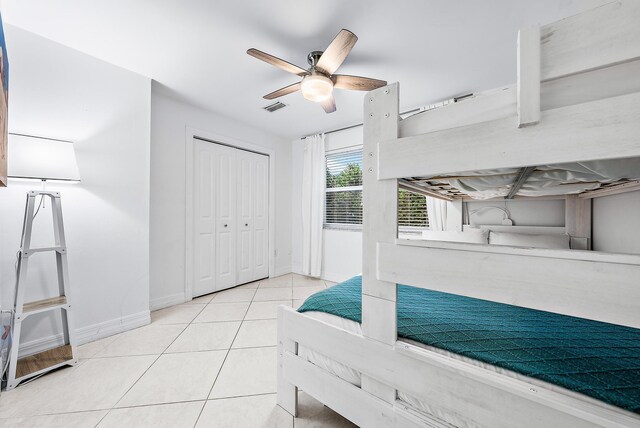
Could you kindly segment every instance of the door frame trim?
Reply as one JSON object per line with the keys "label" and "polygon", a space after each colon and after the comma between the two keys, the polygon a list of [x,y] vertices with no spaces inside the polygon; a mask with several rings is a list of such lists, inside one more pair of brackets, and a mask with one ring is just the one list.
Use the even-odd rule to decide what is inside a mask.
{"label": "door frame trim", "polygon": [[185,255],[185,286],[184,295],[185,301],[193,300],[193,289],[195,269],[194,264],[194,211],[193,207],[194,201],[194,139],[197,138],[206,142],[215,143],[268,156],[269,160],[269,266],[269,278],[275,274],[275,162],[276,158],[274,150],[263,147],[227,136],[187,126],[185,134],[186,159],[185,194],[185,232],[186,236]]}

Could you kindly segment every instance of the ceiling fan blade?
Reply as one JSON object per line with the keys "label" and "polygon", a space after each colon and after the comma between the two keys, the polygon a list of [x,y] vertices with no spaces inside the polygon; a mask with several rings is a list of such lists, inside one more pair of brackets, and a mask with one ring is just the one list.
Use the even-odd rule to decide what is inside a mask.
{"label": "ceiling fan blade", "polygon": [[329,75],[333,74],[343,62],[357,41],[358,40],[357,36],[348,30],[342,29],[323,53],[316,65],[316,69]]}
{"label": "ceiling fan blade", "polygon": [[281,97],[283,96],[297,91],[300,90],[301,85],[301,81],[293,84],[279,89],[262,97],[265,99],[270,100]]}
{"label": "ceiling fan blade", "polygon": [[363,77],[347,75],[333,75],[331,78],[334,83],[334,88],[363,91],[370,91],[387,85],[386,81]]}
{"label": "ceiling fan blade", "polygon": [[330,97],[320,103],[326,113],[331,113],[336,111],[336,104],[333,95],[330,96]]}
{"label": "ceiling fan blade", "polygon": [[247,54],[290,73],[292,73],[301,76],[309,75],[308,71],[288,62],[276,57],[261,51],[254,48],[247,49]]}

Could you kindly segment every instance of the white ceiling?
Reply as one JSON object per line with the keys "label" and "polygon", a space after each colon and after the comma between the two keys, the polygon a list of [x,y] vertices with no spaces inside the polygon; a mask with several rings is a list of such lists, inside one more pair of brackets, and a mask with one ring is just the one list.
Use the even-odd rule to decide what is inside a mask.
{"label": "white ceiling", "polygon": [[348,28],[360,37],[352,52],[338,72],[401,82],[401,110],[406,110],[462,94],[501,86],[515,81],[517,29],[529,24],[547,23],[583,10],[598,0],[323,0],[254,0],[250,1],[186,0],[3,0],[2,5],[3,17],[6,22],[154,79],[160,83],[164,92],[216,113],[233,118],[282,137],[291,138],[361,122],[363,93],[336,90],[337,112],[326,115],[320,106],[303,99],[299,92],[281,98],[289,107],[275,113],[267,113],[260,108],[270,103],[261,96],[280,87],[296,82],[298,78],[246,55],[247,48],[254,47],[306,68],[306,54],[312,50],[323,50],[341,28]]}

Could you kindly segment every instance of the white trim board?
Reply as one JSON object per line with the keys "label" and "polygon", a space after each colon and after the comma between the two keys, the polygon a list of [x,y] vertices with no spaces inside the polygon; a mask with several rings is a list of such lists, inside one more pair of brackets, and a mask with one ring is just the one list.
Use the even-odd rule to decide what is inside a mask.
{"label": "white trim board", "polygon": [[[141,312],[102,322],[76,329],[76,336],[77,344],[80,345],[91,342],[150,324],[150,311],[143,311]],[[38,353],[64,344],[64,337],[62,333],[35,339],[21,344],[20,353],[20,357],[26,356]]]}
{"label": "white trim board", "polygon": [[[589,251],[535,249],[477,244],[443,243],[428,241],[403,241],[402,245],[383,243],[378,243],[377,275],[380,280],[403,284],[518,306],[632,327],[640,328],[637,303],[640,298],[640,290],[637,279],[640,275],[640,256],[600,254]],[[456,260],[456,270],[450,270],[452,260]]]}
{"label": "white trim board", "polygon": [[293,272],[292,267],[290,266],[279,266],[281,267],[276,267],[274,271],[270,273],[270,277],[276,277],[288,274]]}
{"label": "white trim board", "polygon": [[[399,137],[409,137],[464,126],[478,124],[514,116],[517,111],[517,85],[512,84],[504,87],[480,91],[469,98],[417,114],[405,119],[400,122]],[[570,76],[541,83],[540,94],[540,110],[547,110],[624,95],[640,91],[640,79],[635,78],[640,72],[640,59],[635,60]]]}
{"label": "white trim board", "polygon": [[640,28],[637,24],[637,18],[640,14],[640,2],[632,1],[613,1],[601,6],[546,25],[541,28],[541,80],[546,81],[576,74],[585,71],[601,68],[639,58],[640,54]]}
{"label": "white trim board", "polygon": [[517,129],[516,116],[401,138],[384,140],[378,143],[378,180],[397,179],[407,177],[426,177],[460,171],[521,167],[532,165],[544,165],[605,159],[616,159],[640,156],[640,148],[637,143],[637,136],[640,132],[640,123],[636,120],[640,113],[640,92],[543,111],[538,125]]}
{"label": "white trim board", "polygon": [[181,293],[177,293],[157,298],[150,301],[150,310],[153,311],[173,306],[179,304],[186,302],[184,292]]}
{"label": "white trim board", "polygon": [[79,345],[114,335],[115,334],[130,330],[150,324],[151,320],[150,315],[150,311],[143,311],[137,313],[84,327],[77,329],[77,341]]}
{"label": "white trim board", "polygon": [[276,276],[275,259],[275,182],[276,157],[274,150],[263,147],[227,136],[206,131],[188,126],[185,128],[185,147],[186,153],[185,164],[185,240],[185,282],[184,301],[190,301],[193,297],[194,266],[193,261],[194,254],[193,223],[193,209],[194,197],[193,193],[194,181],[194,167],[193,162],[194,138],[196,138],[269,156],[269,277]]}
{"label": "white trim board", "polygon": [[348,275],[345,275],[344,273],[325,271],[323,274],[321,279],[332,282],[338,282],[336,283],[342,282],[350,278],[352,276]]}

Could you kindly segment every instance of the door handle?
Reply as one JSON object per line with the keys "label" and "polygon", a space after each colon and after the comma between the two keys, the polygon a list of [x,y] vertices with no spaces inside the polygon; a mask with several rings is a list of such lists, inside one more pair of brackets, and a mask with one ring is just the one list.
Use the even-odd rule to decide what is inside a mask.
{"label": "door handle", "polygon": [[248,223],[245,223],[246,228],[248,225]]}
{"label": "door handle", "polygon": [[229,226],[226,224],[224,224],[225,229],[227,227]]}

